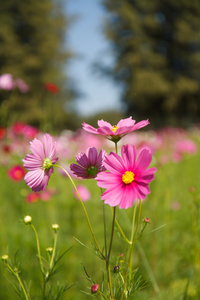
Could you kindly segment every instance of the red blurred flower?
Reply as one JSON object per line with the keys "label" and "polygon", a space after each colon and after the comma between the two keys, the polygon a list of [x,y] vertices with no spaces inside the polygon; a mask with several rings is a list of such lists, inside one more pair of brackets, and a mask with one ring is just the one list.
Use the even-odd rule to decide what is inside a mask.
{"label": "red blurred flower", "polygon": [[26,198],[26,201],[29,203],[33,203],[38,202],[39,198],[39,194],[37,193],[32,192],[34,193],[29,193]]}
{"label": "red blurred flower", "polygon": [[58,86],[53,83],[49,82],[46,82],[48,83],[44,83],[46,84],[44,85],[46,90],[54,94],[59,93],[60,90]]}
{"label": "red blurred flower", "polygon": [[0,140],[4,138],[6,134],[6,129],[2,127],[0,127]]}
{"label": "red blurred flower", "polygon": [[17,166],[12,167],[8,172],[9,177],[14,181],[19,181],[23,179],[25,175],[25,171],[23,167],[19,165],[15,165]]}
{"label": "red blurred flower", "polygon": [[26,125],[27,124],[25,124],[21,122],[17,122],[13,124],[15,125],[12,126],[12,131],[13,129],[14,134],[21,135],[19,134],[23,134],[23,130]]}

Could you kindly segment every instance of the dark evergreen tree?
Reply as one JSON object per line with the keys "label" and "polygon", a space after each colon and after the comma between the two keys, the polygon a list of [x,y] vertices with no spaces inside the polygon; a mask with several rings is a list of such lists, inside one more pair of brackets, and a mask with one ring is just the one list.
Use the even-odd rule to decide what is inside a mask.
{"label": "dark evergreen tree", "polygon": [[175,0],[104,0],[103,3],[108,13],[105,25],[105,33],[107,37],[111,42],[114,59],[114,64],[112,68],[106,70],[116,81],[122,85],[122,100],[126,105],[128,114],[133,116],[154,119],[154,124],[161,125],[165,123],[177,124],[199,121],[200,105],[200,0],[194,0],[190,1],[186,0],[173,1]]}
{"label": "dark evergreen tree", "polygon": [[[44,86],[45,82],[52,82],[58,85],[60,89],[55,98],[56,103],[53,110],[63,111],[63,102],[73,98],[73,94],[69,87],[69,81],[66,75],[66,65],[72,55],[66,46],[66,33],[69,27],[69,19],[64,12],[63,6],[61,0],[7,0],[1,1],[0,10],[0,75],[4,73],[11,73],[14,78],[22,78],[30,87],[29,93],[23,95],[15,91],[16,95],[11,96],[15,98],[9,106],[10,111],[15,112],[15,118],[32,123],[38,124],[38,120],[42,118],[49,118],[49,108],[44,103],[45,97],[50,99],[48,106],[51,106],[51,94],[46,92]],[[0,89],[0,102],[5,100],[5,93]],[[64,115],[62,112],[63,119]]]}

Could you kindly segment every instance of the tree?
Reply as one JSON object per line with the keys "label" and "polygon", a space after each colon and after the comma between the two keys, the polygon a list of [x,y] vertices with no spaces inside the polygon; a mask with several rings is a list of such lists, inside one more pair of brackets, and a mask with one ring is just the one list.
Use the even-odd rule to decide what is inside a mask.
{"label": "tree", "polygon": [[[29,92],[25,95],[20,94],[15,91],[14,99],[9,109],[16,112],[14,118],[20,118],[27,121],[29,120],[36,125],[43,115],[48,114],[48,109],[41,110],[41,103],[43,100],[45,91],[44,84],[47,82],[52,82],[56,84],[60,87],[60,92],[57,96],[57,105],[54,105],[54,109],[62,107],[63,111],[63,102],[73,99],[73,93],[69,88],[69,81],[64,69],[72,55],[66,45],[65,37],[66,31],[69,27],[69,18],[62,12],[64,11],[61,0],[44,0],[40,1],[30,0],[8,0],[1,1],[0,10],[0,75],[4,73],[8,73],[12,74],[14,78],[21,78],[27,83],[30,88]],[[0,89],[0,103],[5,100],[5,94]],[[52,105],[50,100],[49,105]]]}
{"label": "tree", "polygon": [[141,117],[149,117],[155,124],[160,125],[172,123],[178,125],[182,120],[186,124],[187,121],[197,121],[200,111],[200,5],[199,0],[188,1],[184,0],[175,1],[171,0],[122,0],[103,0],[104,6],[108,12],[108,16],[105,25],[105,33],[108,39],[111,43],[114,59],[114,63],[112,68],[106,70],[118,84],[121,83],[122,87],[122,101],[126,104],[128,115],[132,114]]}

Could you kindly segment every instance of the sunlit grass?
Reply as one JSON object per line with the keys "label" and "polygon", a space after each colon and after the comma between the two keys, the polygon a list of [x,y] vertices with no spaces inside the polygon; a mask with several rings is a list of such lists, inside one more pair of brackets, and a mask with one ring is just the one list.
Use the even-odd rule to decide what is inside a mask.
{"label": "sunlit grass", "polygon": [[[1,215],[0,222],[0,243],[1,255],[8,254],[13,261],[17,252],[16,260],[20,262],[21,278],[25,280],[27,284],[31,281],[30,289],[34,299],[40,299],[40,277],[35,238],[31,229],[23,223],[24,216],[28,215],[32,216],[34,225],[37,229],[40,241],[42,256],[46,255],[46,248],[52,246],[53,240],[51,225],[58,222],[60,228],[58,234],[58,248],[61,253],[73,246],[62,261],[62,269],[56,276],[56,281],[66,282],[70,285],[75,284],[66,294],[65,299],[89,299],[82,291],[90,292],[91,284],[87,281],[83,266],[95,282],[101,283],[104,263],[88,249],[77,242],[76,238],[88,247],[94,250],[93,242],[90,231],[80,204],[73,194],[73,189],[69,181],[55,170],[48,186],[56,188],[57,192],[48,202],[42,201],[30,204],[26,202],[25,196],[30,190],[23,181],[15,183],[7,175],[7,166],[2,166],[0,170],[1,187],[0,192]],[[197,194],[197,204],[198,199],[200,176],[199,168],[200,162],[199,154],[188,156],[178,163],[171,162],[159,166],[154,180],[150,185],[151,193],[142,205],[142,219],[146,217],[152,219],[140,241],[139,245],[134,248],[133,259],[134,268],[139,268],[139,273],[149,282],[147,286],[137,294],[136,300],[155,299],[161,300],[170,299],[182,299],[189,279],[188,299],[199,299],[197,291],[199,265],[197,265],[198,258],[199,242],[196,238],[195,232],[199,230],[199,224],[195,222],[197,208],[194,203],[190,188],[195,187]],[[103,233],[102,201],[100,199],[100,191],[94,180],[87,180],[83,183],[88,187],[92,195],[91,200],[85,203],[96,236],[102,249],[104,244]],[[16,293],[9,283],[10,275],[0,263],[1,278],[0,285],[0,299],[16,299]],[[121,210],[117,209],[116,217],[129,237],[131,233],[131,221],[133,209]],[[125,245],[116,229],[113,247],[115,255],[112,257],[111,266],[114,267],[118,261],[118,253],[126,253]],[[106,204],[106,215],[111,223],[111,208]]]}

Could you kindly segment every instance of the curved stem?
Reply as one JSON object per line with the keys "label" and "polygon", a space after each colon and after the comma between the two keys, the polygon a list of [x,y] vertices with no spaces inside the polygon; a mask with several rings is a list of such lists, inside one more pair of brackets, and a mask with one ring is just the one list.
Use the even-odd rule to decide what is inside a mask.
{"label": "curved stem", "polygon": [[[123,290],[122,291],[121,300],[123,300],[123,296],[125,291],[126,281],[127,281],[128,273],[130,266],[132,254],[133,249],[137,236],[137,235],[139,224],[141,213],[141,201],[140,199],[139,208],[139,209],[137,221],[135,232],[133,238],[132,244],[130,250],[128,262],[127,268],[124,280]],[[135,209],[136,211],[136,208]]]}
{"label": "curved stem", "polygon": [[99,246],[94,233],[90,222],[89,217],[88,215],[85,207],[79,193],[78,192],[77,188],[73,180],[67,171],[62,167],[58,165],[54,165],[54,167],[57,167],[61,169],[65,172],[72,184],[76,192],[81,204],[85,214],[90,230],[94,240],[95,244],[98,249],[99,252],[104,259],[105,259],[105,258]]}
{"label": "curved stem", "polygon": [[[115,217],[115,222],[120,232],[120,233],[124,239],[128,244],[132,244],[131,243],[126,236],[118,222],[116,218]],[[113,211],[111,207],[112,213]]]}
{"label": "curved stem", "polygon": [[40,264],[41,271],[43,275],[45,274],[44,269],[42,262],[40,248],[38,235],[36,230],[33,224],[31,224],[31,226],[34,231],[36,239],[38,254],[38,256]]}
{"label": "curved stem", "polygon": [[29,300],[29,298],[27,294],[26,290],[17,272],[14,271],[11,266],[7,263],[8,264],[6,264],[8,268],[11,272],[17,279],[22,289],[26,300]]}
{"label": "curved stem", "polygon": [[52,256],[51,259],[49,267],[49,271],[51,271],[54,261],[55,257],[56,250],[57,240],[57,231],[55,231],[54,243]]}

